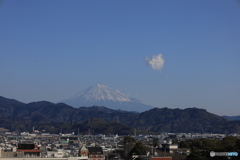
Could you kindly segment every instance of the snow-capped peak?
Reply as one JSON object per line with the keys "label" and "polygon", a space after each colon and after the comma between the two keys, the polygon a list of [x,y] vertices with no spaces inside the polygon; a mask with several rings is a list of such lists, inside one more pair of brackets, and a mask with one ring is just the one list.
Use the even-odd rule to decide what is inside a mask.
{"label": "snow-capped peak", "polygon": [[119,109],[129,111],[145,111],[150,108],[154,108],[153,107],[142,103],[138,100],[129,98],[123,94],[118,90],[115,91],[108,87],[104,85],[98,84],[96,84],[82,91],[71,98],[60,101],[74,107],[89,106],[93,106],[95,105],[100,106],[104,106],[113,109]]}
{"label": "snow-capped peak", "polygon": [[85,99],[85,101],[89,101],[96,100],[98,101],[103,100],[111,100],[115,102],[116,101],[131,101],[130,99],[119,91],[115,91],[110,88],[107,87],[107,86],[99,84],[96,84],[84,90],[73,97],[72,99],[76,99],[81,98]]}

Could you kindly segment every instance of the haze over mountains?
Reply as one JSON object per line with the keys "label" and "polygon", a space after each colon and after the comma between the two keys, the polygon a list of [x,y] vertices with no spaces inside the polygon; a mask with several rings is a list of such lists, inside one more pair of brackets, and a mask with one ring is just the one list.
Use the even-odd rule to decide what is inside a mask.
{"label": "haze over mountains", "polygon": [[142,112],[150,109],[153,108],[152,106],[142,103],[138,100],[133,98],[128,98],[128,97],[117,90],[115,91],[108,87],[103,85],[98,84],[94,84],[96,85],[91,86],[72,97],[68,99],[60,101],[74,107],[89,106],[94,106],[92,105],[101,106],[105,106],[105,107],[118,110],[119,109],[129,111],[133,111]]}

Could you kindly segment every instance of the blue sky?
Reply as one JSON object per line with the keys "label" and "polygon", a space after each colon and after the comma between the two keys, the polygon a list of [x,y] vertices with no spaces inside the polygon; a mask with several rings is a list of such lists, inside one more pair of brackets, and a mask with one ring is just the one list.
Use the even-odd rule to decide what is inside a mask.
{"label": "blue sky", "polygon": [[[162,1],[156,0],[148,1],[144,0],[122,1],[103,0],[99,1],[87,0],[74,0],[70,1],[62,0],[55,1],[43,0],[36,1],[26,0],[7,0],[0,3],[0,95],[9,98],[13,98],[26,103],[43,100],[55,102],[71,97],[86,88],[94,84],[103,84],[113,89],[117,89],[128,96],[136,98],[145,103],[158,107],[181,108],[198,107],[219,115],[240,115],[240,2],[232,0],[212,0],[180,1],[176,0]],[[155,70],[145,63],[145,57],[151,57],[161,53],[165,63],[160,70]]]}

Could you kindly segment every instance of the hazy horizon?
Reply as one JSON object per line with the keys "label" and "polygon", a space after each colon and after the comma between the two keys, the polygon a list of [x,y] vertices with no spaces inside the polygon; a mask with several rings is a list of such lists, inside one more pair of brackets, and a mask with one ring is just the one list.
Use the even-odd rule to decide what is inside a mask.
{"label": "hazy horizon", "polygon": [[108,0],[98,1],[53,1],[9,0],[0,2],[0,40],[1,44],[0,65],[0,96],[12,98],[25,103],[44,100],[56,103],[61,100],[68,98],[80,92],[93,84],[102,84],[114,90],[118,90],[129,97],[136,98],[142,102],[157,107],[180,108],[180,109],[196,107],[205,109],[213,114],[231,116],[240,115],[240,44],[240,3],[236,1],[215,0],[181,1],[174,0],[168,1],[145,1],[141,0],[135,1],[112,1]]}

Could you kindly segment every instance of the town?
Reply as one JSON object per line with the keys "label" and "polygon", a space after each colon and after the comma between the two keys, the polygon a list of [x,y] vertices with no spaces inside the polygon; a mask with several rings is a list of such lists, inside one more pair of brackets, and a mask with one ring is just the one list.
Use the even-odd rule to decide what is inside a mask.
{"label": "town", "polygon": [[[109,135],[104,135],[100,134],[96,135],[81,135],[73,133],[66,134],[58,133],[60,134],[41,133],[34,129],[32,133],[26,132],[1,132],[0,141],[0,158],[4,160],[19,160],[36,159],[34,160],[42,159],[46,160],[50,159],[57,160],[59,159],[64,160],[119,160],[130,159],[135,160],[139,159],[148,160],[176,160],[185,159],[191,152],[190,148],[180,148],[179,142],[192,139],[199,139],[203,138],[210,139],[221,140],[227,136],[232,136],[240,138],[240,134],[233,134],[229,135],[223,134],[213,134],[207,133],[203,134],[197,133],[162,133],[158,135],[133,135],[129,136]],[[146,149],[141,151],[141,155],[137,152],[143,145]],[[137,144],[139,144],[138,148],[134,150]]]}

